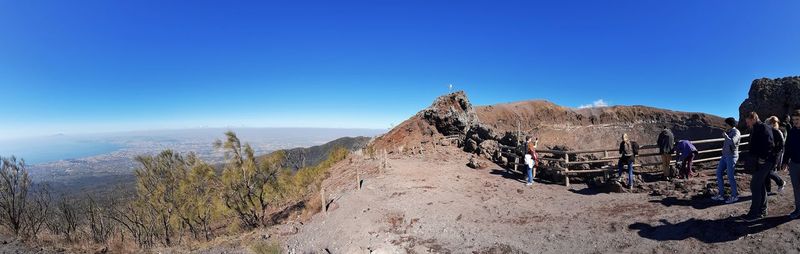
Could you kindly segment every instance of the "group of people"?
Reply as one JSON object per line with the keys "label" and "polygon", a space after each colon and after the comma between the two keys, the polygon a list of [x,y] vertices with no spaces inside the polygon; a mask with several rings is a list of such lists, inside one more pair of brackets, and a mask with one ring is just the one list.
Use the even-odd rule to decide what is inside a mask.
{"label": "group of people", "polygon": [[[777,174],[777,170],[789,170],[790,176],[794,191],[795,209],[789,216],[793,219],[800,218],[800,110],[796,110],[790,116],[791,125],[786,126],[787,136],[780,129],[781,125],[779,119],[774,116],[768,118],[764,123],[755,112],[749,113],[745,120],[750,131],[749,156],[745,163],[745,168],[752,172],[752,177],[750,186],[752,194],[752,202],[748,213],[741,217],[746,221],[753,221],[761,219],[767,216],[767,200],[768,194],[771,190],[771,182],[775,181],[778,187],[778,192],[782,191],[787,183]],[[726,202],[731,203],[739,199],[732,167],[727,164],[735,164],[738,157],[737,153],[729,153],[728,161],[724,167],[720,166],[717,171],[717,180],[719,187],[719,194],[713,198],[717,200],[723,200],[724,187],[722,177],[722,170],[727,171],[732,193]]]}
{"label": "group of people", "polygon": [[[776,182],[778,192],[782,192],[787,184],[778,174],[777,170],[788,170],[793,188],[795,209],[789,216],[793,219],[800,218],[800,110],[796,110],[786,119],[785,132],[781,130],[780,119],[772,115],[763,123],[755,112],[749,113],[745,119],[750,135],[748,156],[744,164],[747,171],[753,172],[750,187],[752,194],[752,203],[748,213],[741,217],[746,221],[752,221],[764,218],[767,214],[767,196],[772,192],[771,181]],[[716,172],[718,194],[711,199],[731,204],[740,200],[735,176],[735,167],[739,159],[739,148],[742,134],[736,127],[738,123],[735,118],[728,118],[724,120],[728,127],[722,134],[724,139],[719,163]],[[657,146],[660,152],[664,176],[667,181],[676,176],[671,164],[672,159],[675,154],[680,165],[677,175],[678,178],[687,179],[695,176],[692,167],[693,162],[698,153],[697,148],[688,140],[677,140],[667,125],[658,136]],[[633,165],[639,149],[638,144],[630,140],[627,134],[623,134],[619,148],[618,175],[620,179],[627,165],[628,186],[633,187]],[[538,138],[534,139],[529,136],[526,140],[526,148],[525,163],[527,167],[527,185],[532,185],[536,172]],[[724,180],[726,174],[730,185],[730,194],[726,199]]]}
{"label": "group of people", "polygon": [[[665,180],[670,180],[675,177],[675,173],[671,165],[672,156],[677,154],[677,161],[681,163],[678,172],[678,178],[687,179],[695,175],[692,169],[693,161],[698,154],[697,148],[688,140],[680,140],[676,142],[673,134],[667,125],[659,135],[657,142],[657,146],[660,152],[662,164]],[[618,178],[621,179],[623,173],[625,173],[625,166],[627,166],[628,181],[627,181],[629,189],[633,187],[633,166],[638,154],[639,146],[635,141],[631,141],[627,134],[622,134],[622,140],[619,145],[619,151],[620,157],[617,165],[618,169]]]}
{"label": "group of people", "polygon": [[[777,192],[782,192],[787,184],[778,174],[777,170],[789,170],[795,202],[795,211],[788,215],[793,219],[800,218],[800,110],[795,110],[786,121],[785,132],[781,130],[781,123],[778,117],[774,116],[769,117],[765,122],[761,121],[757,113],[753,112],[749,113],[745,120],[750,132],[749,155],[744,163],[746,170],[752,172],[751,189],[753,198],[749,212],[741,217],[746,221],[752,221],[764,218],[767,214],[767,196],[773,194],[771,184],[773,180],[777,186]],[[730,204],[739,201],[739,196],[735,175],[735,166],[739,159],[739,147],[742,134],[736,127],[738,123],[735,118],[727,118],[725,122],[729,128],[722,133],[724,139],[719,163],[716,172],[718,192],[712,199]],[[697,148],[688,140],[680,140],[675,142],[673,133],[666,125],[658,137],[657,145],[660,151],[663,170],[665,179],[669,180],[676,176],[671,164],[672,157],[676,154],[680,166],[677,178],[686,179],[696,176],[692,168],[693,161],[698,154]],[[635,142],[630,141],[627,135],[623,134],[619,149],[620,157],[618,164],[619,176],[622,177],[624,166],[628,166],[628,186],[632,188],[633,170],[633,162],[638,154]],[[731,191],[729,196],[725,198],[724,178],[727,175]]]}
{"label": "group of people", "polygon": [[[657,145],[660,154],[663,171],[664,180],[670,180],[676,176],[676,172],[671,165],[673,154],[677,155],[677,160],[675,160],[681,164],[677,173],[677,178],[682,179],[688,179],[695,175],[693,168],[693,161],[699,152],[692,142],[688,140],[683,140],[675,141],[674,135],[668,127],[665,125],[657,140]],[[735,119],[733,124],[735,125]]]}

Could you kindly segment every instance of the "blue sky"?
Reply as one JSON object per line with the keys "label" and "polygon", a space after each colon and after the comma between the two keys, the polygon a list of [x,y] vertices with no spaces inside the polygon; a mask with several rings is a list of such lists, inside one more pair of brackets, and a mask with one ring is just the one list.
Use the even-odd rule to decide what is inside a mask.
{"label": "blue sky", "polygon": [[447,83],[466,91],[474,103],[481,105],[531,99],[546,99],[565,106],[576,107],[601,100],[611,105],[640,104],[677,110],[706,112],[723,116],[737,115],[738,107],[747,94],[750,82],[755,78],[800,75],[800,20],[796,16],[800,1],[405,1],[121,1],[0,1],[0,116],[0,138],[42,135],[152,129],[237,126],[258,127],[312,127],[389,128],[429,105],[435,97],[447,92]]}

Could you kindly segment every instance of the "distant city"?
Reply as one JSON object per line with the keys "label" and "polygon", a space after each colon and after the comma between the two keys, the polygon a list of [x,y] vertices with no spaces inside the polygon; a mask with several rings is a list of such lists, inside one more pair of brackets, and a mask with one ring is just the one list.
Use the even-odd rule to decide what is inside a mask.
{"label": "distant city", "polygon": [[[213,141],[224,138],[225,128],[201,128],[193,129],[146,131],[111,133],[91,135],[57,135],[45,137],[0,141],[0,155],[5,156],[15,155],[19,158],[24,158],[29,165],[30,173],[33,179],[52,180],[68,177],[94,176],[130,174],[137,165],[134,158],[140,155],[153,155],[168,148],[183,153],[194,152],[202,159],[213,164],[224,162],[224,153],[213,148]],[[341,137],[350,136],[361,136],[372,137],[385,132],[385,130],[365,129],[285,128],[232,128],[242,141],[250,144],[257,154],[264,154],[275,150],[319,145]]]}

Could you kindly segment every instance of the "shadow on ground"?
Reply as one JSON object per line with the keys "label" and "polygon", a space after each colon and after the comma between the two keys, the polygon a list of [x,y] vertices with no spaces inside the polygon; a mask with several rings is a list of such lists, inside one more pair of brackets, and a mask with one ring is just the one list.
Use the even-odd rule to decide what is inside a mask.
{"label": "shadow on ground", "polygon": [[500,169],[492,169],[489,174],[495,175],[499,175],[503,177],[504,178],[513,180],[524,183],[526,182],[526,176],[522,174],[516,173],[512,171],[508,170]]}
{"label": "shadow on ground", "polygon": [[694,238],[705,243],[720,243],[734,241],[739,239],[744,236],[757,233],[774,228],[791,220],[788,216],[781,216],[779,217],[772,217],[753,222],[746,222],[738,220],[734,218],[729,218],[714,220],[706,220],[690,219],[679,223],[673,224],[665,220],[661,220],[659,225],[651,225],[644,223],[635,223],[630,225],[629,229],[634,230],[638,230],[638,235],[644,238],[660,241],[684,240],[690,238]]}
{"label": "shadow on ground", "polygon": [[[527,177],[525,174],[512,171],[514,170],[497,169],[492,169],[489,174],[502,176],[504,178],[516,181],[522,183],[526,183]],[[534,182],[538,183],[547,184],[560,184],[562,183],[541,178],[546,176],[537,175],[537,178],[534,178]]]}
{"label": "shadow on ground", "polygon": [[[650,203],[660,203],[666,207],[677,206],[686,206],[701,210],[717,206],[726,205],[726,203],[719,201],[715,201],[710,198],[706,195],[696,195],[689,199],[679,199],[675,197],[666,197],[660,200],[651,200]],[[745,197],[740,197],[737,203],[749,201],[753,198],[750,195]]]}

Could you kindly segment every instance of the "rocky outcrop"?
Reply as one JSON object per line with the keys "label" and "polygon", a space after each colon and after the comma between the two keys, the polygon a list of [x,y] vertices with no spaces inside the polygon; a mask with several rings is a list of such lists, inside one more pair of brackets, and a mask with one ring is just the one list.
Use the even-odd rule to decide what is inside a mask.
{"label": "rocky outcrop", "polygon": [[778,116],[783,123],[786,118],[793,110],[800,109],[800,76],[773,79],[763,78],[754,80],[751,85],[747,99],[739,106],[740,129],[744,129],[744,119],[749,112],[756,112],[762,120],[772,116]]}
{"label": "rocky outcrop", "polygon": [[[503,156],[500,150],[501,145],[516,148],[516,153],[522,153],[522,141],[527,136],[535,136],[540,138],[540,148],[551,149],[586,149],[609,148],[615,147],[622,133],[628,133],[631,138],[642,144],[655,144],[657,136],[664,126],[670,126],[678,139],[700,139],[720,137],[724,124],[722,118],[708,114],[679,112],[642,106],[620,106],[586,109],[577,109],[562,107],[547,101],[530,101],[484,106],[473,106],[463,91],[438,97],[433,104],[379,138],[373,144],[374,148],[385,149],[390,152],[406,153],[413,151],[435,150],[440,145],[456,145],[465,151],[502,164],[511,161]],[[590,160],[593,158],[569,158],[573,161]]]}
{"label": "rocky outcrop", "polygon": [[438,132],[446,136],[455,135],[464,135],[469,131],[471,127],[477,125],[479,121],[474,109],[463,91],[454,93],[437,98],[435,102],[429,107],[421,112],[422,117],[430,124],[434,126]]}

